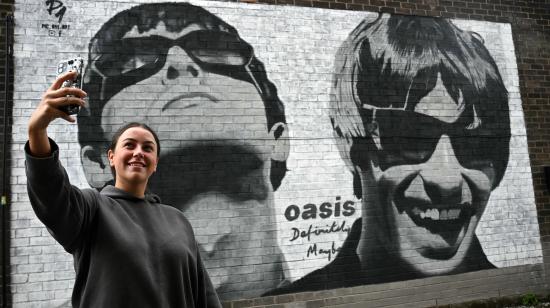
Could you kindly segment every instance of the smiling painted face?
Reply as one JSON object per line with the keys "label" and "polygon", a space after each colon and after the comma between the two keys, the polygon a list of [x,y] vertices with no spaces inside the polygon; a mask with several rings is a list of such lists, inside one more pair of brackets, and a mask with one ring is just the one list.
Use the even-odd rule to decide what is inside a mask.
{"label": "smiling painted face", "polygon": [[[242,64],[248,61],[247,54],[236,52],[201,54],[185,49],[199,42],[196,33],[205,30],[197,25],[191,25],[178,33],[168,32],[161,23],[154,29],[144,33],[128,33],[123,40],[132,40],[131,44],[143,46],[140,41],[150,45],[164,44],[167,54],[162,60],[162,66],[152,70],[153,74],[123,89],[109,99],[103,110],[101,124],[108,140],[115,128],[126,122],[144,122],[157,132],[163,148],[157,173],[151,178],[149,188],[165,202],[182,210],[193,226],[203,259],[212,281],[222,299],[256,296],[276,287],[282,279],[282,255],[277,243],[273,199],[273,189],[269,180],[272,154],[275,141],[274,133],[281,124],[276,124],[268,132],[264,104],[255,84],[245,77],[246,70]],[[149,54],[145,51],[139,56],[133,55],[131,61],[120,66],[119,71],[136,72],[150,68],[146,63],[160,65],[148,58]]]}
{"label": "smiling painted face", "polygon": [[378,226],[376,236],[384,246],[387,252],[424,275],[442,274],[453,270],[462,264],[475,237],[475,229],[486,207],[495,179],[494,162],[484,156],[485,139],[493,137],[490,131],[485,131],[479,119],[462,116],[466,113],[464,104],[453,101],[439,78],[437,84],[430,94],[420,100],[413,111],[389,110],[377,112],[379,128],[373,138],[378,147],[377,153],[371,153],[371,183],[363,186],[368,203],[368,214]]}

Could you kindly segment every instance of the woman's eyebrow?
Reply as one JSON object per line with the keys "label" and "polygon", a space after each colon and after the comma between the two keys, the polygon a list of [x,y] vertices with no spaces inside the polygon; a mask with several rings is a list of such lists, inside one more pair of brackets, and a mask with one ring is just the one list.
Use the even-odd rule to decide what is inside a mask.
{"label": "woman's eyebrow", "polygon": [[[138,142],[136,139],[130,137],[128,138],[123,139],[123,142],[127,141]],[[142,143],[151,144],[155,144],[155,142],[153,141],[147,140]]]}

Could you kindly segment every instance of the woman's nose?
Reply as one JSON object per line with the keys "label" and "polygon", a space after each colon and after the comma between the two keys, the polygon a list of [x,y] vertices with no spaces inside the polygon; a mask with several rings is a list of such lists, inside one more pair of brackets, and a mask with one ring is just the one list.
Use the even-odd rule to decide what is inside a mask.
{"label": "woman's nose", "polygon": [[141,147],[137,147],[134,149],[133,156],[136,157],[144,157],[143,149]]}
{"label": "woman's nose", "polygon": [[178,46],[172,46],[168,51],[165,64],[163,70],[163,84],[171,82],[181,77],[185,77],[190,78],[202,76],[203,72],[199,65],[189,56],[185,50]]}

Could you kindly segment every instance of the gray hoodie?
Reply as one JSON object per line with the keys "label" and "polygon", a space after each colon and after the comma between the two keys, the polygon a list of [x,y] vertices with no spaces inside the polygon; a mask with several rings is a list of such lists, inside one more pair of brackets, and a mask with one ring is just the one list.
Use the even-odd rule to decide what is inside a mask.
{"label": "gray hoodie", "polygon": [[76,277],[72,298],[73,307],[222,307],[201,260],[191,225],[179,210],[161,203],[157,195],[147,195],[142,199],[111,186],[106,186],[101,192],[91,189],[80,189],[70,184],[65,170],[59,162],[59,148],[51,139],[52,155],[45,158],[36,158],[29,155],[28,142],[25,147],[26,159],[27,187],[32,206],[37,216],[46,226],[52,235],[74,258]]}

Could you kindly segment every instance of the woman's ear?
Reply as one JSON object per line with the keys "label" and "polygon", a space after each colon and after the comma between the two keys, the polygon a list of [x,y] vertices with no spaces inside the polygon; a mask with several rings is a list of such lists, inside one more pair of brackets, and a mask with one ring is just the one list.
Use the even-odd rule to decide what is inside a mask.
{"label": "woman's ear", "polygon": [[288,130],[286,123],[278,122],[273,125],[270,130],[269,135],[273,137],[274,141],[272,149],[271,158],[273,160],[280,161],[282,162],[287,160],[289,154],[290,144]]}
{"label": "woman's ear", "polygon": [[157,171],[157,167],[159,162],[160,157],[158,156],[157,156],[153,172],[156,172]]}
{"label": "woman's ear", "polygon": [[109,160],[107,158],[102,152],[90,145],[87,145],[81,148],[81,161],[86,178],[90,186],[98,189],[103,187],[107,182],[112,180],[113,177],[111,173]]}
{"label": "woman's ear", "polygon": [[110,148],[107,152],[107,156],[109,164],[110,167],[114,167],[114,153]]}

